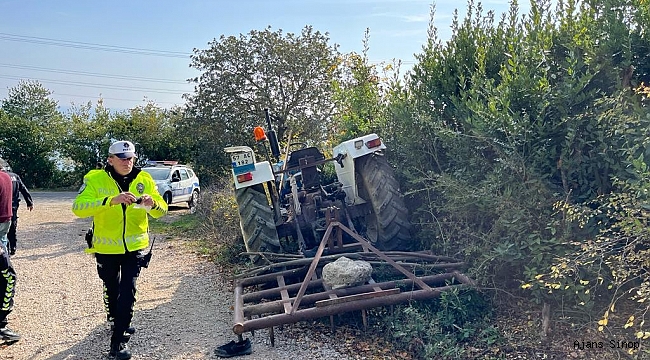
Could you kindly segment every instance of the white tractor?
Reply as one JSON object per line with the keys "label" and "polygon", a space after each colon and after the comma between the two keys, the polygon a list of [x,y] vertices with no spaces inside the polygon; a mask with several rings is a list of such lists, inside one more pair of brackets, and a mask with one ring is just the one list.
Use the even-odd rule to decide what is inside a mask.
{"label": "white tractor", "polygon": [[[232,172],[243,237],[247,251],[255,254],[251,259],[257,264],[265,263],[263,253],[287,253],[298,252],[307,254],[319,245],[327,227],[326,218],[335,212],[338,221],[352,229],[381,251],[411,249],[410,224],[407,210],[392,169],[384,157],[386,147],[375,133],[345,141],[333,148],[333,158],[327,158],[318,148],[304,146],[298,150],[288,151],[284,161],[278,161],[280,157],[279,144],[271,125],[270,114],[266,108],[266,120],[269,130],[266,134],[262,128],[256,128],[255,134],[258,142],[264,143],[268,141],[271,154],[277,162],[263,161],[258,162],[252,148],[245,146],[229,147],[225,149],[232,159]],[[328,183],[322,182],[321,167],[330,162],[334,163],[337,179]],[[267,159],[271,158],[267,152]]]}

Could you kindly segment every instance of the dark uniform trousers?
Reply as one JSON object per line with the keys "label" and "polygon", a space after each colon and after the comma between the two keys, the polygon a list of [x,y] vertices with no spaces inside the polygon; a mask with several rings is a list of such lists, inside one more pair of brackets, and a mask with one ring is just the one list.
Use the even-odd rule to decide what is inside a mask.
{"label": "dark uniform trousers", "polygon": [[124,342],[129,339],[124,337],[124,333],[131,323],[134,305],[136,298],[136,281],[140,273],[140,262],[143,256],[141,251],[137,251],[124,254],[95,254],[97,263],[98,274],[104,285],[104,301],[108,315],[108,319],[114,321],[113,340],[117,342]]}
{"label": "dark uniform trousers", "polygon": [[3,252],[0,256],[0,290],[2,293],[2,299],[0,299],[0,328],[6,327],[8,322],[7,317],[12,310],[14,304],[13,297],[14,299],[17,277],[16,273],[11,263],[9,253],[5,247],[0,243],[0,252]]}
{"label": "dark uniform trousers", "polygon": [[10,227],[7,234],[8,241],[9,245],[9,249],[16,249],[17,245],[17,240],[16,233],[17,229],[18,213],[18,207],[14,207],[16,208],[12,208],[12,213],[13,213]]}

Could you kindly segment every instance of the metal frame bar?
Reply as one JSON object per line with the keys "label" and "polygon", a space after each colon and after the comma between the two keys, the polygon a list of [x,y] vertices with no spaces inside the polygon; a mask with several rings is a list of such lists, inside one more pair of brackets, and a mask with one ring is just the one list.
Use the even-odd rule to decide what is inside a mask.
{"label": "metal frame bar", "polygon": [[[465,264],[453,258],[437,256],[422,252],[381,252],[365,239],[336,220],[337,210],[326,209],[326,217],[328,226],[313,258],[291,260],[266,268],[270,270],[282,266],[299,266],[298,268],[241,278],[235,282],[234,322],[233,331],[238,335],[256,330],[359,310],[365,311],[370,308],[397,304],[414,300],[424,300],[438,297],[444,291],[460,287],[475,286],[475,282],[457,270]],[[319,265],[346,254],[323,257],[324,249],[329,248],[335,250],[343,247],[342,236],[344,231],[362,246],[364,253],[350,253],[350,258],[375,257],[382,260],[405,278],[378,283],[372,281],[368,284],[340,289],[329,289],[318,276]],[[431,269],[444,269],[444,273],[418,277],[406,267],[413,269],[419,264],[411,263],[404,265],[397,262],[406,260],[415,261],[436,262],[422,266]],[[276,288],[255,291],[256,285],[277,282]],[[296,276],[303,278],[301,282],[289,284],[287,280]],[[325,291],[316,292],[319,287]],[[411,288],[407,292],[401,288]]]}

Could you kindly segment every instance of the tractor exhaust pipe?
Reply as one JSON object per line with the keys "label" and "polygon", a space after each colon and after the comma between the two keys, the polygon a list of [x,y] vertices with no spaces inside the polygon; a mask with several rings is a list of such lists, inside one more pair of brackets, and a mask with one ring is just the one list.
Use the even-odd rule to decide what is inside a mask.
{"label": "tractor exhaust pipe", "polygon": [[269,130],[266,133],[267,137],[269,141],[272,154],[276,161],[278,161],[280,156],[280,151],[277,136],[273,128],[271,123],[271,119],[268,108],[263,109],[265,113],[265,117],[267,124]]}

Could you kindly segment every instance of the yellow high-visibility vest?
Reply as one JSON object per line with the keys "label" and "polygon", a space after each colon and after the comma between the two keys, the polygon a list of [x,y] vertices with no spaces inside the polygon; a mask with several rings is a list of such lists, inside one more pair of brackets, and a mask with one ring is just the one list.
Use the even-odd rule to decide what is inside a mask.
{"label": "yellow high-visibility vest", "polygon": [[129,186],[129,191],[137,196],[147,194],[151,196],[155,203],[148,213],[144,208],[134,208],[133,204],[123,208],[122,204],[110,205],[111,199],[121,193],[118,183],[105,171],[92,170],[84,176],[84,183],[73,203],[72,212],[80,218],[93,217],[94,229],[92,247],[85,252],[104,254],[122,254],[147,248],[149,244],[148,227],[148,214],[155,218],[159,218],[167,213],[167,205],[158,191],[155,183],[149,173],[134,168],[138,173]]}

